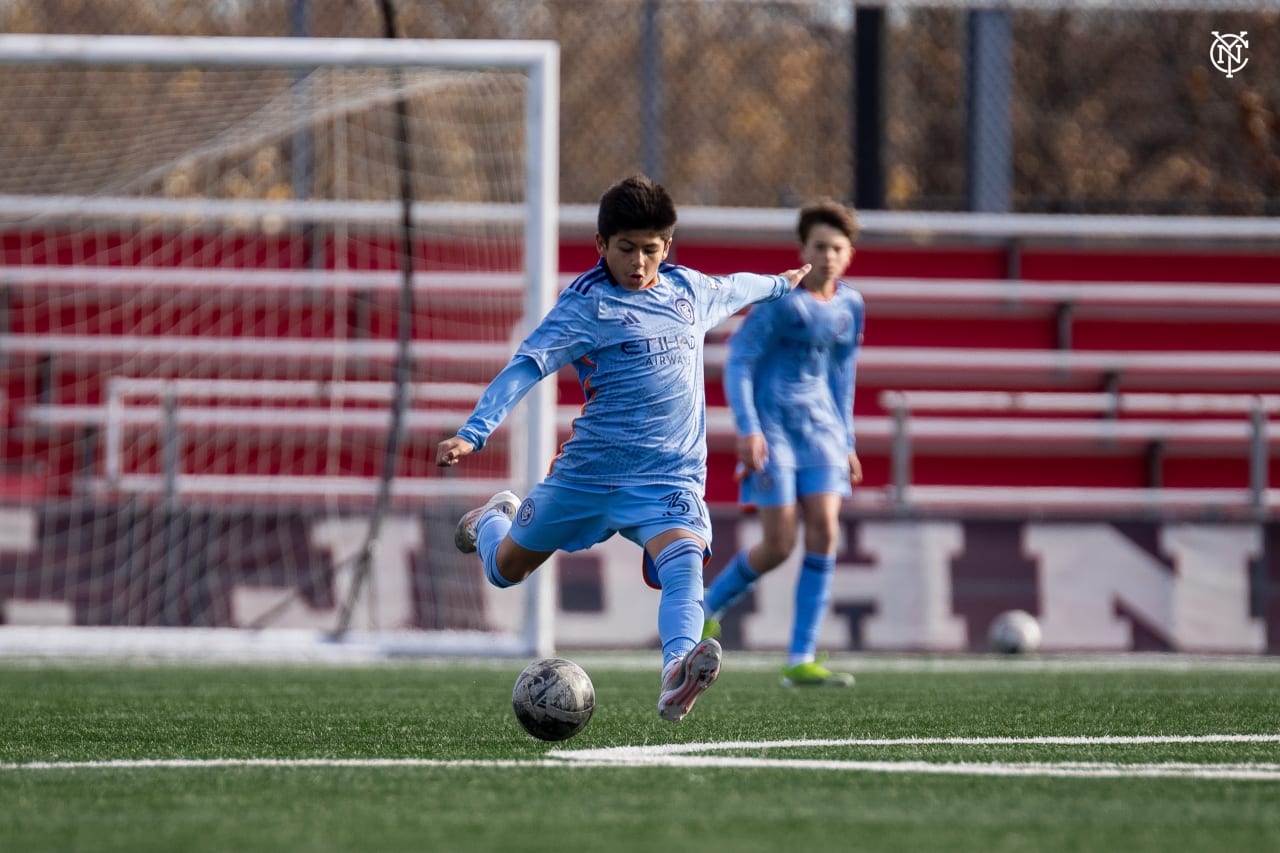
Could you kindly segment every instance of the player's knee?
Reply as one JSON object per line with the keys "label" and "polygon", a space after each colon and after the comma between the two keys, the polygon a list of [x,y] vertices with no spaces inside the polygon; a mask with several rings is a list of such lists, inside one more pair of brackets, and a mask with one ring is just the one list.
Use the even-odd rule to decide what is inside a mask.
{"label": "player's knee", "polygon": [[542,559],[530,559],[533,555],[518,548],[508,536],[500,544],[494,557],[494,565],[497,574],[510,585],[521,583],[534,573]]}
{"label": "player's knee", "polygon": [[790,537],[780,536],[762,541],[753,556],[757,558],[751,561],[758,574],[762,574],[772,570],[784,562],[794,549],[795,539],[794,535]]}
{"label": "player's knee", "polygon": [[805,537],[805,548],[807,552],[818,554],[831,554],[835,552],[837,543],[837,531],[834,525],[816,525],[811,528],[806,528]]}
{"label": "player's knee", "polygon": [[522,582],[527,579],[532,572],[499,560],[496,566],[497,574],[510,585],[514,585]]}
{"label": "player's knee", "polygon": [[527,578],[529,573],[516,566],[510,558],[504,559],[500,551],[489,560],[484,560],[484,566],[486,577],[493,586],[500,588],[507,588],[520,583]]}
{"label": "player's knee", "polygon": [[804,544],[806,552],[818,554],[829,554],[834,553],[836,549],[839,530],[838,518],[831,514],[816,512],[808,513],[804,527]]}

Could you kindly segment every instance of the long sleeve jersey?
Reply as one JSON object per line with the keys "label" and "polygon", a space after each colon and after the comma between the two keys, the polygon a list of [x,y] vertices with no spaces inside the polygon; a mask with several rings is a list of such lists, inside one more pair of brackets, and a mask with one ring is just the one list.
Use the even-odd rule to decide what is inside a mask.
{"label": "long sleeve jersey", "polygon": [[847,454],[856,450],[852,412],[857,352],[863,336],[866,309],[860,293],[841,282],[830,299],[823,299],[800,287],[785,298],[753,309],[730,340],[724,380],[725,389],[739,435],[764,434],[772,461],[790,467],[846,464]]}
{"label": "long sleeve jersey", "polygon": [[569,285],[540,324],[520,345],[509,364],[490,385],[459,434],[478,448],[536,381],[572,364],[585,395],[582,408],[548,475],[569,483],[622,486],[664,483],[704,492],[706,471],[704,345],[706,332],[747,305],[784,297],[793,287],[785,277],[741,273],[715,278],[679,265],[661,264],[655,283],[641,290],[628,290],[615,283],[603,261]]}

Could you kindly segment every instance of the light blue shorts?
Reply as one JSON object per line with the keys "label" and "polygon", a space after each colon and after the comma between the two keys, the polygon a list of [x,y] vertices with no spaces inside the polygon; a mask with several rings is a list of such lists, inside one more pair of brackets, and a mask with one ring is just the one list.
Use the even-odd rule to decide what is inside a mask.
{"label": "light blue shorts", "polygon": [[[673,529],[692,531],[708,545],[703,558],[709,557],[712,532],[709,514],[702,496],[688,489],[664,485],[605,487],[588,487],[551,480],[545,480],[534,486],[519,508],[509,533],[515,543],[528,550],[543,552],[584,550],[619,533],[642,548],[654,536]],[[659,589],[650,561],[645,559],[645,581]]]}
{"label": "light blue shorts", "polygon": [[840,466],[818,466],[795,469],[781,466],[767,465],[763,471],[752,473],[742,483],[740,489],[740,501],[744,506],[765,507],[787,506],[797,503],[798,498],[813,494],[827,493],[847,497],[852,493],[849,481],[849,469],[847,464]]}

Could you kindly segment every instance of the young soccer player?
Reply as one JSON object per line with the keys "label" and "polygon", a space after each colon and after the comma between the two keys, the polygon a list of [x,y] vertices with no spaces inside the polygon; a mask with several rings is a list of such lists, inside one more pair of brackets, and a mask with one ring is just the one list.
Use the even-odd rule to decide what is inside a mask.
{"label": "young soccer player", "polygon": [[858,226],[854,211],[826,200],[801,210],[798,223],[801,259],[812,268],[796,290],[783,299],[753,308],[730,341],[724,379],[726,395],[734,414],[742,504],[758,509],[763,528],[763,541],[736,554],[707,590],[705,605],[708,615],[704,636],[717,636],[723,613],[753,589],[759,577],[780,565],[793,551],[797,538],[799,505],[804,521],[804,557],[795,591],[792,633],[783,685],[852,685],[853,675],[832,672],[816,661],[817,635],[829,604],[841,501],[862,478],[861,464],[856,454],[852,414],[856,355],[864,333],[864,302],[859,293],[839,280],[851,263]]}
{"label": "young soccer player", "polygon": [[563,290],[556,304],[488,387],[459,433],[437,445],[437,465],[449,467],[480,448],[499,423],[537,382],[572,363],[583,388],[585,403],[546,478],[523,500],[506,490],[461,518],[454,539],[462,552],[479,552],[488,581],[499,588],[521,583],[557,550],[580,551],[619,533],[643,548],[644,581],[661,591],[657,620],[664,658],[658,712],[665,720],[680,721],[720,672],[721,649],[714,637],[703,640],[702,571],[711,541],[711,526],[704,502],[706,461],[703,353],[705,332],[750,303],[782,298],[802,279],[807,267],[770,277],[744,273],[715,278],[665,261],[671,249],[677,213],[668,191],[644,176],[633,176],[609,188],[600,199],[595,242],[601,261]]}

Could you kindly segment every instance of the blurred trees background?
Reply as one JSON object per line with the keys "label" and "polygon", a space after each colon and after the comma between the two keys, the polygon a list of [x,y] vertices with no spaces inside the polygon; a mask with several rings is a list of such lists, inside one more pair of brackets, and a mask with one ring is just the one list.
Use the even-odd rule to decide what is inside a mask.
{"label": "blurred trees background", "polygon": [[[602,189],[622,175],[650,168],[684,204],[777,207],[820,195],[855,199],[854,3],[842,0],[399,0],[399,35],[410,38],[552,39],[561,45],[561,201],[593,205]],[[1123,8],[1055,9],[1024,3],[1011,11],[1012,210],[1045,212],[1280,215],[1280,3],[1243,0],[1226,11],[1169,11],[1154,0],[1151,8],[1116,2]],[[966,206],[966,10],[953,3],[916,2],[887,6],[883,46],[883,173],[886,209],[959,210]],[[380,37],[383,29],[377,0],[0,0],[0,32],[29,33]],[[1230,79],[1209,62],[1214,32],[1248,32],[1250,64]],[[39,99],[2,104],[9,134],[31,133]],[[288,150],[262,157],[262,168],[281,171],[276,187],[290,187]],[[19,177],[6,177],[2,193],[26,192]]]}

